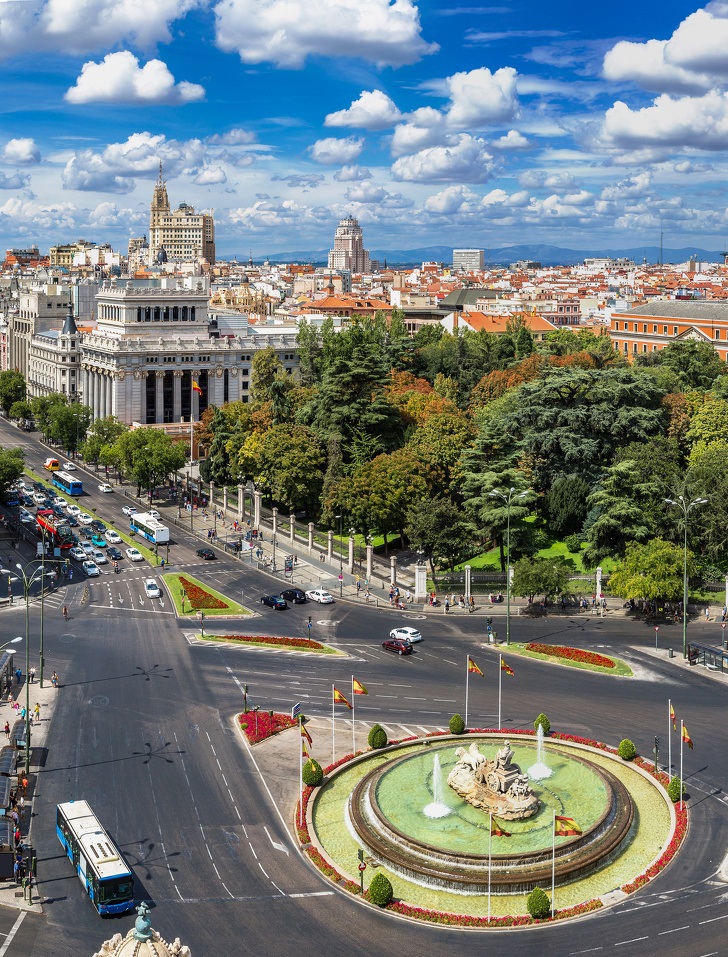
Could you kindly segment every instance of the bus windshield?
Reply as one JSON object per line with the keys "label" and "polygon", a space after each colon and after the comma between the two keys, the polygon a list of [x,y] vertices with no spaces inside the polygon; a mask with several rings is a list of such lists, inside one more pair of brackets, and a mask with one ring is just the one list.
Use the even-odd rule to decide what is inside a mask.
{"label": "bus windshield", "polygon": [[133,880],[126,878],[107,879],[99,883],[99,902],[109,903],[127,900],[133,898]]}

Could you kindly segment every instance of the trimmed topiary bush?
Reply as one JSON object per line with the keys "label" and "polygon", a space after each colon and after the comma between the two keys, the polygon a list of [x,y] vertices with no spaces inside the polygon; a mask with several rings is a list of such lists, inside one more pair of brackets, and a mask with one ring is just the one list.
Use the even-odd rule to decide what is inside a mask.
{"label": "trimmed topiary bush", "polygon": [[393,889],[390,881],[384,874],[378,873],[373,877],[368,890],[368,894],[371,901],[379,907],[385,907],[391,900],[393,896]]}
{"label": "trimmed topiary bush", "polygon": [[551,727],[550,721],[545,714],[541,713],[537,717],[534,722],[534,728],[537,732],[539,724],[543,727],[544,735],[548,735],[550,731]]}
{"label": "trimmed topiary bush", "polygon": [[[680,799],[681,795],[681,782],[679,776],[674,776],[671,780],[667,788],[667,793],[670,799],[673,803],[677,803]],[[687,790],[683,781],[682,788],[682,797],[685,798]]]}
{"label": "trimmed topiary bush", "polygon": [[633,761],[637,754],[637,749],[633,742],[629,739],[623,739],[619,744],[617,751],[621,758],[626,761]]}
{"label": "trimmed topiary bush", "polygon": [[465,729],[465,722],[461,715],[456,713],[451,718],[449,724],[449,729],[452,734],[460,735],[464,733]]}
{"label": "trimmed topiary bush", "polygon": [[302,767],[302,779],[304,784],[308,786],[315,787],[320,785],[323,779],[323,771],[321,766],[314,758],[309,758]]}
{"label": "trimmed topiary bush", "polygon": [[388,737],[386,732],[379,724],[375,724],[371,728],[368,734],[368,743],[371,748],[378,749],[386,747],[388,743]]}
{"label": "trimmed topiary bush", "polygon": [[549,917],[551,909],[551,903],[549,898],[545,891],[538,886],[528,895],[527,902],[527,909],[532,918],[539,920]]}

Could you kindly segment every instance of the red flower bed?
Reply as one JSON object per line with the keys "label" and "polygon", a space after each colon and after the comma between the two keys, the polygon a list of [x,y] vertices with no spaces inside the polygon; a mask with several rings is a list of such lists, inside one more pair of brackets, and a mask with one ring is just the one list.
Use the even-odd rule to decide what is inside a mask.
{"label": "red flower bed", "polygon": [[614,668],[615,664],[611,659],[603,655],[596,653],[582,650],[565,646],[554,646],[538,643],[530,643],[526,645],[526,650],[549,656],[565,659],[600,667],[609,668]]}
{"label": "red flower bed", "polygon": [[241,642],[249,642],[268,645],[298,648],[313,650],[321,650],[325,647],[320,643],[313,639],[255,635],[224,635],[222,636],[214,636],[227,640]]}
{"label": "red flower bed", "polygon": [[240,726],[250,743],[255,744],[260,742],[277,733],[297,725],[297,721],[293,719],[287,714],[264,711],[253,712],[249,712],[238,715]]}
{"label": "red flower bed", "polygon": [[229,607],[227,603],[219,599],[198,585],[194,583],[180,574],[179,581],[186,593],[186,600],[189,601],[192,608],[200,610],[209,609],[223,609]]}

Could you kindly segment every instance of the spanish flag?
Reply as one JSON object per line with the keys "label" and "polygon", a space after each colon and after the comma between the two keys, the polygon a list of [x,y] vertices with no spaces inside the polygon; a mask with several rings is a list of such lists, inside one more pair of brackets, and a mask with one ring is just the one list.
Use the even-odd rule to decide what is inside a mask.
{"label": "spanish flag", "polygon": [[354,695],[367,695],[368,692],[364,685],[358,680],[352,677],[352,687]]}
{"label": "spanish flag", "polygon": [[490,832],[491,836],[498,837],[508,837],[512,836],[510,832],[505,831],[498,823],[495,818],[491,818],[491,828]]}
{"label": "spanish flag", "polygon": [[312,739],[308,731],[302,723],[300,726],[301,732],[301,736],[306,740],[309,745],[312,745]]}
{"label": "spanish flag", "polygon": [[670,706],[670,718],[672,722],[674,732],[677,731],[676,718],[675,712],[671,703]]}
{"label": "spanish flag", "polygon": [[563,816],[555,816],[555,836],[568,836],[581,835],[583,832],[572,818]]}
{"label": "spanish flag", "polygon": [[511,676],[514,676],[514,672],[511,668],[505,661],[506,660],[501,659],[501,670]]}
{"label": "spanish flag", "polygon": [[192,380],[192,388],[193,392],[198,393],[196,394],[202,395],[202,389],[199,385],[195,380]]}
{"label": "spanish flag", "polygon": [[306,739],[302,737],[301,741],[302,757],[309,758],[310,756]]}
{"label": "spanish flag", "polygon": [[347,699],[339,690],[334,687],[333,690],[333,704],[341,703],[347,706],[351,711],[352,706]]}
{"label": "spanish flag", "polygon": [[687,744],[690,749],[693,749],[693,744],[692,740],[689,735],[686,727],[683,722],[682,727],[682,741]]}
{"label": "spanish flag", "polygon": [[476,673],[482,676],[484,676],[482,671],[470,656],[468,656],[468,661],[467,668],[468,672],[472,673]]}

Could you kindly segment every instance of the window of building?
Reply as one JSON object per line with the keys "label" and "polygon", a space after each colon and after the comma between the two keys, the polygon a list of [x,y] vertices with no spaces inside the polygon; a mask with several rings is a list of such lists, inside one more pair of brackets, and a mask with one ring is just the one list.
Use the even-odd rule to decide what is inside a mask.
{"label": "window of building", "polygon": [[715,340],[719,340],[720,338],[720,331],[721,330],[718,329],[714,330],[714,338]]}
{"label": "window of building", "polygon": [[677,326],[673,326],[673,335],[678,335],[679,327]]}
{"label": "window of building", "polygon": [[633,343],[633,352],[635,355],[638,351],[638,345],[637,343]]}
{"label": "window of building", "polygon": [[653,333],[657,333],[658,332],[658,328],[657,325],[653,325],[652,331]]}
{"label": "window of building", "polygon": [[662,330],[664,336],[668,334],[668,327],[665,325]]}

